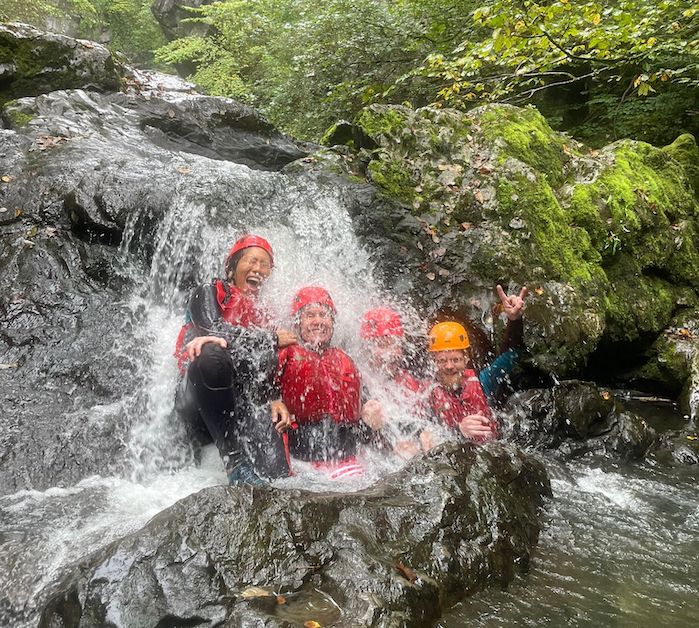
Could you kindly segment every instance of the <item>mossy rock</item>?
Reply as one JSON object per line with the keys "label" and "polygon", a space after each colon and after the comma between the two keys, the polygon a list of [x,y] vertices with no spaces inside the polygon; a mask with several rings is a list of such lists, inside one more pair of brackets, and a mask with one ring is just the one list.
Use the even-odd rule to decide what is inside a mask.
{"label": "mossy rock", "polygon": [[11,100],[6,103],[2,110],[2,119],[9,128],[13,129],[17,129],[29,123],[35,117],[35,113],[29,104],[20,100]]}
{"label": "mossy rock", "polygon": [[503,149],[501,153],[515,158],[546,176],[552,186],[557,187],[563,183],[569,174],[573,151],[571,147],[575,142],[554,131],[535,107],[522,108],[506,105],[496,105],[476,109],[469,114],[477,119],[481,127],[481,132],[486,140]]}
{"label": "mossy rock", "polygon": [[95,43],[40,31],[24,24],[7,23],[0,25],[0,65],[5,68],[0,96],[0,103],[17,98],[36,95],[62,89],[85,88],[114,91],[120,88],[122,74],[121,67],[106,48]]}
{"label": "mossy rock", "polygon": [[603,258],[603,265],[611,264],[618,253],[622,251],[637,258],[641,268],[666,269],[673,281],[684,282],[699,288],[698,278],[693,270],[699,267],[698,242],[696,220],[697,204],[691,189],[687,184],[684,168],[675,160],[668,160],[665,152],[642,142],[623,140],[604,149],[599,157],[602,166],[594,182],[576,184],[570,196],[569,207],[572,220],[587,231],[594,246]]}
{"label": "mossy rock", "polygon": [[[698,204],[689,177],[699,162],[699,150],[690,135],[663,149],[625,139],[596,152],[553,130],[535,109],[500,105],[482,106],[467,113],[429,107],[413,110],[403,106],[372,105],[356,115],[352,132],[345,126],[334,134],[366,161],[365,175],[385,196],[402,204],[411,221],[394,219],[382,236],[406,246],[401,224],[409,224],[415,258],[406,265],[414,272],[415,297],[428,313],[445,306],[466,308],[498,283],[531,288],[527,316],[527,339],[537,364],[564,376],[577,372],[599,345],[630,347],[642,339],[645,347],[662,332],[682,302],[691,301],[699,290],[699,239]],[[361,135],[374,143],[357,150],[355,138]],[[415,235],[415,220],[421,227]]]}
{"label": "mossy rock", "polygon": [[683,167],[687,178],[693,189],[695,195],[699,197],[699,147],[696,140],[693,135],[686,133],[677,138],[673,143],[663,148],[664,152],[669,155]]}
{"label": "mossy rock", "polygon": [[699,311],[696,298],[689,307],[672,319],[665,330],[654,342],[648,353],[648,358],[644,365],[630,374],[630,380],[646,387],[662,388],[667,394],[678,397],[681,411],[696,421],[698,412],[697,405],[699,401],[693,396],[693,392],[699,389]]}

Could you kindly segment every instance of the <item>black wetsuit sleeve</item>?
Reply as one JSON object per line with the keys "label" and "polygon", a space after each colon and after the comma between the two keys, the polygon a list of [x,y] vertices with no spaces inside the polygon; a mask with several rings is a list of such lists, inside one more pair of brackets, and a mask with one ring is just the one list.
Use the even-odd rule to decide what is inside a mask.
{"label": "black wetsuit sleeve", "polygon": [[272,351],[277,352],[277,337],[274,332],[255,327],[244,327],[232,325],[223,319],[221,315],[221,309],[216,298],[215,287],[211,284],[206,284],[198,287],[190,299],[189,308],[189,315],[198,336],[209,335],[224,338],[230,347],[237,343],[243,342],[251,347],[255,346],[260,350]]}
{"label": "black wetsuit sleeve", "polygon": [[204,284],[197,288],[190,299],[189,308],[189,316],[197,336],[209,335],[224,338],[235,364],[245,364],[249,371],[249,378],[258,378],[258,388],[262,399],[278,398],[278,390],[273,381],[277,363],[278,338],[275,332],[256,327],[245,327],[233,325],[223,319],[221,309],[216,298],[216,290],[214,284]]}
{"label": "black wetsuit sleeve", "polygon": [[505,353],[511,349],[519,349],[523,347],[524,341],[524,331],[523,318],[518,319],[513,321],[509,319],[505,328],[504,335],[500,348],[499,354]]}

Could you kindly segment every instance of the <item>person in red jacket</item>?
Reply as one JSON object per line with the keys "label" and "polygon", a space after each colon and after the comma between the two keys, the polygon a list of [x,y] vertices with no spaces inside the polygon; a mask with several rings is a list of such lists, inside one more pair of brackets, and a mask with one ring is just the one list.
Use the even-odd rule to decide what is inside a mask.
{"label": "person in red jacket", "polygon": [[179,333],[175,352],[181,375],[175,405],[192,433],[205,442],[207,436],[215,442],[222,457],[230,483],[262,483],[260,475],[271,478],[289,475],[282,439],[275,435],[272,422],[280,432],[289,425],[289,415],[282,401],[276,397],[273,382],[277,349],[296,341],[295,334],[289,331],[272,329],[267,315],[258,305],[257,298],[264,283],[271,273],[274,260],[271,246],[265,239],[255,235],[246,235],[236,241],[228,253],[225,264],[226,277],[197,287],[189,302],[185,324]]}
{"label": "person in red jacket", "polygon": [[[415,409],[421,409],[422,394],[426,388],[426,383],[418,380],[405,368],[405,334],[399,313],[389,307],[383,306],[369,310],[363,315],[360,331],[360,336],[368,353],[368,367],[367,374],[376,387],[381,389],[380,396],[402,416],[400,422],[394,421],[387,431],[392,433],[392,438],[387,435],[384,444],[391,440],[390,448],[403,457],[409,457],[418,453],[419,448],[415,439]],[[362,417],[365,422],[376,429],[382,428],[386,421],[384,406],[377,398],[370,398],[363,406]]]}
{"label": "person in red jacket", "polygon": [[388,307],[378,307],[365,312],[360,329],[360,336],[364,341],[369,353],[369,366],[376,373],[388,378],[408,393],[415,393],[424,389],[424,384],[415,379],[405,368],[405,357],[404,346],[405,332],[398,312]]}
{"label": "person in red jacket", "polygon": [[[437,324],[430,330],[428,351],[433,355],[436,372],[436,383],[430,392],[428,401],[431,414],[436,421],[458,432],[468,439],[478,442],[484,442],[497,437],[497,427],[493,419],[486,394],[481,384],[483,377],[470,367],[468,351],[470,344],[467,332],[461,324],[454,322],[442,322]],[[509,335],[521,339],[521,321],[527,289],[523,287],[519,295],[507,296],[501,286],[497,285],[497,291],[504,311],[509,319],[508,327],[520,327],[519,334],[510,331]],[[427,439],[423,433],[423,442]]]}
{"label": "person in red jacket", "polygon": [[336,477],[360,474],[362,470],[356,459],[357,445],[367,437],[367,427],[360,417],[362,391],[360,375],[352,359],[339,348],[330,346],[334,331],[335,305],[329,293],[322,287],[310,286],[299,289],[292,302],[291,308],[300,342],[280,350],[278,356],[277,380],[282,398],[293,418],[294,423],[288,433],[290,454],[295,458],[315,463],[316,467],[325,469]]}

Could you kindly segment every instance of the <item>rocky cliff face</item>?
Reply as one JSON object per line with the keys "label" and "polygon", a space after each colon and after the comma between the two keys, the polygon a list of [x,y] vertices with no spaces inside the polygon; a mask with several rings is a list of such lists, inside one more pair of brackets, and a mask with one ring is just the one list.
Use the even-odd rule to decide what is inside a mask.
{"label": "rocky cliff face", "polygon": [[[273,171],[306,154],[302,148],[273,129],[256,111],[232,101],[196,95],[176,81],[148,84],[147,76],[125,72],[101,46],[11,25],[0,27],[0,36],[16,61],[5,88],[0,140],[0,224],[4,249],[0,261],[1,389],[4,403],[11,408],[0,439],[0,484],[5,490],[72,483],[93,473],[110,471],[120,466],[132,424],[142,411],[124,407],[124,394],[144,386],[143,372],[136,366],[149,359],[138,347],[147,341],[126,301],[146,275],[155,250],[154,235],[172,208],[207,203],[222,210],[218,220],[238,224],[247,217],[237,207],[246,203],[250,177],[229,167],[234,162],[261,172]],[[190,269],[170,268],[152,280],[155,294],[177,274],[185,284],[193,279],[201,262],[201,242],[193,233]],[[257,193],[263,197],[280,185],[262,174]],[[90,411],[98,406],[106,413],[101,421],[90,420]],[[251,200],[251,213],[264,211],[262,202]],[[134,252],[130,262],[125,263],[124,248]],[[101,92],[124,85],[126,91]],[[133,262],[145,265],[134,272]],[[130,242],[121,242],[126,230]]]}

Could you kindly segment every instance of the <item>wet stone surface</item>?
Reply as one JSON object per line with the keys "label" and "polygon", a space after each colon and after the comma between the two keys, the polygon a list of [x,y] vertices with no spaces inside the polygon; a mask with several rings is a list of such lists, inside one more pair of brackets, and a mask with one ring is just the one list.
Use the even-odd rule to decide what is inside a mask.
{"label": "wet stone surface", "polygon": [[[283,626],[285,610],[275,594],[290,598],[314,594],[329,597],[341,610],[339,625],[424,626],[435,620],[452,601],[491,584],[505,584],[527,566],[540,531],[539,509],[551,489],[543,465],[511,445],[494,443],[486,446],[445,445],[370,488],[351,494],[331,493],[319,494],[296,490],[214,487],[186,498],[154,518],[142,530],[115,543],[74,567],[73,574],[57,587],[43,611],[41,626],[92,626],[192,625],[221,621],[231,626],[254,625]],[[304,617],[324,624],[323,617]]]}

